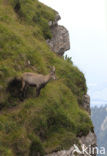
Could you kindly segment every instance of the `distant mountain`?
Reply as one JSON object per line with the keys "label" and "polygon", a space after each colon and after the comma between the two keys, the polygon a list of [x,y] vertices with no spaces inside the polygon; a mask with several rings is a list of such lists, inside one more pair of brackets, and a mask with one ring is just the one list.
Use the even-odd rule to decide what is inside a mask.
{"label": "distant mountain", "polygon": [[97,136],[97,144],[99,148],[104,147],[105,147],[106,151],[106,154],[105,155],[107,156],[107,105],[103,106],[105,107],[95,107],[90,110],[92,110],[91,113],[92,111],[91,117],[95,128],[95,132]]}

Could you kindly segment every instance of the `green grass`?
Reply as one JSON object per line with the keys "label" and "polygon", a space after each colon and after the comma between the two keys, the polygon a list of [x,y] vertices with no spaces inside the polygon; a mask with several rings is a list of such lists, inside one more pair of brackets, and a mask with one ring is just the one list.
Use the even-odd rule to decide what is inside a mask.
{"label": "green grass", "polygon": [[[77,136],[87,135],[89,131],[93,128],[92,124],[87,112],[81,107],[82,101],[82,96],[87,93],[86,81],[82,72],[78,68],[73,65],[72,61],[66,60],[62,57],[59,57],[50,50],[46,43],[46,39],[51,37],[50,28],[49,30],[48,22],[55,19],[55,11],[41,3],[36,0],[0,0],[0,89],[0,150],[0,155],[5,156],[29,156],[35,155],[39,152],[41,156],[47,153],[58,150],[63,149],[67,149],[73,144],[78,142]],[[10,79],[20,76],[23,72],[28,71],[40,73],[44,74],[48,74],[51,70],[47,66],[53,66],[53,64],[56,68],[57,81],[52,81],[46,85],[46,87],[42,89],[39,97],[35,98],[36,91],[35,88],[29,88],[27,92],[26,98],[22,102],[20,99],[20,90],[21,84],[16,82],[15,80],[9,84]],[[31,65],[26,64],[30,60]],[[20,7],[16,7],[16,5],[20,5]]]}

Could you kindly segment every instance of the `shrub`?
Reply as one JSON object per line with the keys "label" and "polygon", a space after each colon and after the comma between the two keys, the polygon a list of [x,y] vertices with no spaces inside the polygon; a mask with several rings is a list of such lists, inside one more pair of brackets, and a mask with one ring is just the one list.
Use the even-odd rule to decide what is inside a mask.
{"label": "shrub", "polygon": [[73,64],[72,59],[72,57],[68,57],[66,54],[64,58],[67,62],[69,62]]}

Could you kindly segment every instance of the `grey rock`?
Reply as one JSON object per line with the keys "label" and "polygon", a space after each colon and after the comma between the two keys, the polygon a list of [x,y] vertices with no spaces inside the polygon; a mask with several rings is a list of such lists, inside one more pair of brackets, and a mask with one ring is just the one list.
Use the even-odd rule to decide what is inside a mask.
{"label": "grey rock", "polygon": [[[82,136],[84,137],[79,138],[79,142],[82,148],[83,143],[86,147],[90,148],[90,145],[92,147],[96,147],[96,137],[94,133],[90,132],[89,133],[87,136]],[[51,154],[45,155],[48,156],[75,156],[75,154],[73,154],[74,146],[72,146],[69,150],[65,150],[59,151]],[[78,154],[76,152],[76,156],[79,156],[84,154]],[[90,156],[86,154],[85,154],[83,155],[86,156]],[[80,149],[78,146],[78,145],[76,146]],[[88,149],[87,150],[88,152]],[[90,155],[91,156],[91,153]]]}
{"label": "grey rock", "polygon": [[[89,134],[87,136],[83,136],[79,139],[79,141],[81,145],[84,145],[89,148],[87,150],[90,155],[90,156],[92,155],[92,156],[96,156],[97,139],[96,139],[96,136],[95,133],[92,132],[90,131]],[[87,154],[85,153],[85,156],[87,156]],[[91,153],[89,151],[91,151]],[[91,150],[90,150],[91,149]],[[92,153],[92,154],[91,154]]]}
{"label": "grey rock", "polygon": [[89,95],[85,95],[84,94],[83,99],[82,105],[86,111],[90,114],[91,113],[90,104],[90,96]]}
{"label": "grey rock", "polygon": [[52,34],[52,39],[48,39],[47,42],[53,52],[57,53],[58,55],[62,56],[64,53],[65,52],[70,49],[70,43],[68,30],[63,26],[58,25],[58,23],[57,23],[60,18],[59,14],[57,14],[57,15],[54,22],[50,21],[49,24]]}
{"label": "grey rock", "polygon": [[79,140],[81,144],[85,144],[86,146],[93,145],[91,146],[96,146],[96,137],[95,133],[91,132],[88,132],[90,133],[86,136],[81,136],[83,137],[79,138]]}

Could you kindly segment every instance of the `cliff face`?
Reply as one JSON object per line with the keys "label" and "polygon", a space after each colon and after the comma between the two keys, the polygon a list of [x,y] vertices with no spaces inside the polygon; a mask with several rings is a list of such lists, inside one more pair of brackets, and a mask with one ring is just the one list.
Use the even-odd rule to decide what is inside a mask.
{"label": "cliff face", "polygon": [[[0,156],[43,156],[52,153],[64,150],[66,151],[72,148],[74,144],[78,145],[87,138],[88,142],[90,143],[89,138],[93,135],[93,125],[89,116],[89,113],[85,110],[89,110],[89,100],[87,100],[87,90],[86,81],[83,73],[78,68],[73,65],[72,61],[58,56],[61,55],[70,47],[68,31],[62,26],[58,26],[57,22],[60,18],[58,14],[56,17],[56,11],[55,11],[36,0],[0,0]],[[48,82],[46,86],[41,89],[39,97],[36,97],[36,88],[34,88],[29,86],[26,90],[25,95],[21,91],[22,82],[19,80],[24,72],[28,72],[39,73],[43,75],[49,74],[50,70],[49,66],[55,66],[57,80]]]}
{"label": "cliff face", "polygon": [[96,148],[96,137],[95,133],[89,132],[89,134],[88,135],[84,137],[84,136],[80,138],[78,138],[79,140],[80,146],[79,147],[77,146],[78,149],[82,152],[81,148],[84,144],[86,148],[89,148],[83,153],[78,153],[80,152],[78,150],[76,150],[74,154],[74,150],[76,149],[75,146],[72,146],[69,150],[65,150],[59,151],[55,153],[55,152],[51,154],[45,156],[72,156],[76,154],[76,156],[82,156],[80,155],[88,156],[89,154],[94,156],[95,154],[96,156],[96,153],[92,154],[90,153],[92,152],[89,153],[89,149],[91,145],[92,150],[95,146]]}
{"label": "cliff face", "polygon": [[[56,152],[54,152],[50,154],[46,155],[47,156],[72,156],[76,154],[78,156],[85,155],[83,156],[88,156],[89,154],[95,156],[96,156],[96,150],[93,149],[97,147],[97,141],[95,132],[90,131],[87,136],[78,137],[79,143],[80,145],[78,146],[77,144],[78,149],[82,152],[82,149],[81,149],[84,144],[86,149],[87,147],[87,150],[83,153],[79,153],[79,151],[74,147],[76,146],[72,146],[67,150],[63,150]],[[84,95],[83,98],[83,107],[89,114],[89,116],[91,112],[90,109],[90,99],[89,95]],[[94,151],[94,153],[92,153],[91,154],[90,149]],[[76,150],[75,154],[74,151],[74,150]]]}
{"label": "cliff face", "polygon": [[70,49],[69,33],[68,32],[66,28],[62,26],[58,25],[58,20],[60,20],[60,17],[58,13],[55,18],[55,21],[54,22],[50,21],[49,24],[51,31],[52,35],[52,39],[48,39],[47,42],[49,45],[52,51],[53,51],[59,55],[63,56],[61,55],[65,54],[63,53]]}
{"label": "cliff face", "polygon": [[[52,40],[48,39],[47,42],[53,52],[57,53],[57,54],[62,56],[64,53],[65,52],[70,49],[70,45],[69,34],[66,28],[62,26],[59,26],[58,24],[58,20],[59,22],[60,18],[59,14],[57,14],[55,20],[56,21],[51,22],[50,20],[49,24],[52,34]],[[88,155],[87,151],[89,152],[90,145],[92,149],[97,146],[97,144],[95,132],[92,132],[90,131],[87,136],[78,137],[79,142],[80,146],[84,145],[89,148],[87,150],[83,155],[87,156]],[[46,155],[47,156],[70,156],[74,154],[74,152],[73,154],[75,148],[73,147],[75,146],[70,146],[72,147],[68,150],[64,150],[56,152]],[[83,95],[82,102],[82,106],[88,113],[90,117],[91,112],[90,105],[90,96],[86,94],[87,95]],[[81,155],[77,150],[76,155]],[[96,155],[96,153],[92,154],[90,152],[90,155]]]}

